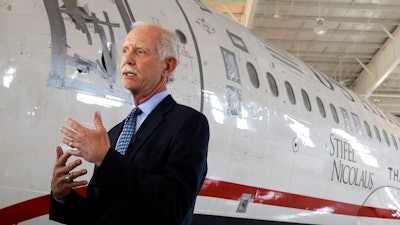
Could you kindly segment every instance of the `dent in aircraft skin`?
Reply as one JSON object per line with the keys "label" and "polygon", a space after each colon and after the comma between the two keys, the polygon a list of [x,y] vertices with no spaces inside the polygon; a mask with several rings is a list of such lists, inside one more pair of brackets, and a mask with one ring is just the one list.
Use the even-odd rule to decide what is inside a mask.
{"label": "dent in aircraft skin", "polygon": [[[190,1],[80,1],[4,1],[0,2],[0,24],[1,28],[0,67],[2,78],[0,105],[0,221],[4,224],[54,224],[48,218],[48,196],[52,169],[55,158],[55,146],[60,144],[61,136],[58,131],[66,117],[72,117],[92,127],[93,112],[100,109],[106,128],[110,128],[125,117],[131,106],[130,95],[122,88],[117,67],[121,43],[131,24],[137,20],[155,21],[176,30],[182,40],[181,64],[169,89],[172,94],[180,103],[188,105],[204,113],[209,119],[211,131],[208,175],[197,201],[193,224],[278,224],[286,222],[293,224],[397,224],[400,218],[399,193],[399,123],[378,108],[277,47],[260,39],[245,29],[214,12],[198,0]],[[90,179],[91,164],[86,163],[82,166],[90,170],[85,179]],[[84,194],[84,186],[78,190]]]}

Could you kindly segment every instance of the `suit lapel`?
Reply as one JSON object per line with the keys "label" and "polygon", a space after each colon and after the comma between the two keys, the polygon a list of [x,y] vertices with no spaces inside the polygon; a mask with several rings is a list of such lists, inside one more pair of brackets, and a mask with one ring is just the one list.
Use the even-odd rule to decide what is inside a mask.
{"label": "suit lapel", "polygon": [[165,115],[170,112],[177,103],[173,99],[169,94],[168,96],[161,101],[156,107],[148,116],[139,128],[135,135],[133,136],[130,144],[126,153],[127,157],[133,159],[136,155],[138,151],[140,151],[141,147],[146,140],[150,137],[154,130],[162,124],[165,120]]}

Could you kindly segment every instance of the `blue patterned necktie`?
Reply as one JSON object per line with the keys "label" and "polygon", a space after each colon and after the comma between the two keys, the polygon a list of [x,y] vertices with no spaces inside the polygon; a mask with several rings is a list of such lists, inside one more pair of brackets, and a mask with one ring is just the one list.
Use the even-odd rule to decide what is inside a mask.
{"label": "blue patterned necktie", "polygon": [[126,119],[124,125],[123,129],[118,140],[116,147],[116,152],[117,150],[120,154],[124,155],[127,148],[131,140],[132,136],[135,132],[136,128],[136,124],[137,116],[142,113],[141,109],[139,108],[134,108]]}

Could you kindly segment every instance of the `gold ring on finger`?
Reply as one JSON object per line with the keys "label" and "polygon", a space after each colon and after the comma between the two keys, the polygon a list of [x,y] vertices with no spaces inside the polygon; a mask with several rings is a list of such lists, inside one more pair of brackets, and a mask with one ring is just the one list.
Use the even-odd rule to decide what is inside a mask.
{"label": "gold ring on finger", "polygon": [[68,173],[65,178],[66,182],[69,183],[73,181],[73,179],[71,175],[71,173]]}

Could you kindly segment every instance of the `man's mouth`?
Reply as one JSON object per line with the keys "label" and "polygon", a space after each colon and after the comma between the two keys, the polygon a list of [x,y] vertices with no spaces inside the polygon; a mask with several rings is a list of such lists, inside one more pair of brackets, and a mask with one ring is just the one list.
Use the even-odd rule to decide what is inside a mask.
{"label": "man's mouth", "polygon": [[137,73],[129,72],[124,72],[123,75],[126,76],[130,77],[131,76],[135,76],[136,74]]}
{"label": "man's mouth", "polygon": [[137,72],[136,69],[132,68],[134,67],[129,66],[125,66],[121,69],[123,70],[121,71],[123,76],[131,77],[133,76],[137,76]]}

